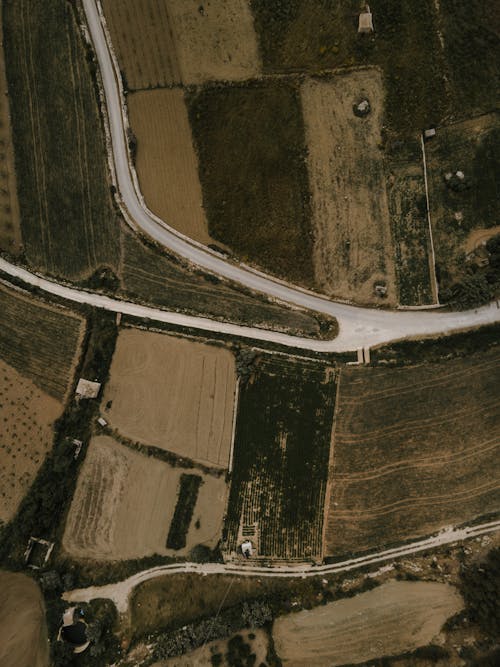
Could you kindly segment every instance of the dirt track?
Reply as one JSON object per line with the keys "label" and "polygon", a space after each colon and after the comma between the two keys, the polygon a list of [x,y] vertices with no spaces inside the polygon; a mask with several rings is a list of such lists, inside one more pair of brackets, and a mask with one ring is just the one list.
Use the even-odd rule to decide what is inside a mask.
{"label": "dirt track", "polygon": [[23,574],[0,571],[0,666],[5,667],[49,667],[49,649],[43,597],[36,583],[29,577]]}
{"label": "dirt track", "polygon": [[228,350],[172,336],[130,329],[120,332],[111,367],[110,380],[106,388],[103,405],[112,401],[108,414],[111,425],[128,438],[161,448],[191,459],[227,468],[232,434],[234,396],[236,382],[234,357]]}
{"label": "dirt track", "polygon": [[387,655],[396,655],[427,644],[436,636],[446,619],[463,608],[463,602],[456,589],[446,584],[423,582],[404,582],[392,581],[371,591],[308,611],[303,611],[278,618],[273,625],[273,635],[277,652],[283,662],[283,667],[332,667],[338,665],[359,663]]}
{"label": "dirt track", "polygon": [[136,165],[140,186],[148,208],[175,229],[208,246],[212,241],[208,233],[199,178],[197,157],[194,149],[183,90],[177,89],[143,91],[128,95],[128,104],[130,124],[138,142]]}

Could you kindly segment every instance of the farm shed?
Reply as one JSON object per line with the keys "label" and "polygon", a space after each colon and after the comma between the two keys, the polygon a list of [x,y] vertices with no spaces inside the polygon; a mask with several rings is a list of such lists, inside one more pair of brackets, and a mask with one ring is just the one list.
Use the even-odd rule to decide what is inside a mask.
{"label": "farm shed", "polygon": [[101,383],[87,380],[83,378],[80,378],[77,385],[76,390],[76,396],[80,398],[87,399],[97,398],[101,387]]}
{"label": "farm shed", "polygon": [[359,15],[358,29],[358,33],[364,34],[368,33],[372,33],[374,29],[373,26],[372,14],[368,5],[366,5],[365,10],[361,13]]}

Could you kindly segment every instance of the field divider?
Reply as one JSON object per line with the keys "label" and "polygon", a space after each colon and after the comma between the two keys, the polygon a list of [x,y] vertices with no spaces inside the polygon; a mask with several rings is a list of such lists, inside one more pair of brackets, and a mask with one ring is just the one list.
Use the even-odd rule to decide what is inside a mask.
{"label": "field divider", "polygon": [[421,143],[422,155],[424,180],[426,199],[427,218],[428,224],[431,255],[429,263],[430,267],[431,281],[433,294],[436,304],[434,305],[439,305],[439,296],[436,270],[435,251],[434,247],[432,225],[430,211],[429,195],[428,188],[427,167],[425,145],[423,134],[420,135]]}
{"label": "field divider", "polygon": [[233,409],[233,416],[232,427],[231,442],[230,447],[228,469],[229,473],[231,473],[233,464],[234,454],[235,439],[237,420],[237,413],[239,396],[240,386],[240,377],[238,377],[236,383],[234,398]]}

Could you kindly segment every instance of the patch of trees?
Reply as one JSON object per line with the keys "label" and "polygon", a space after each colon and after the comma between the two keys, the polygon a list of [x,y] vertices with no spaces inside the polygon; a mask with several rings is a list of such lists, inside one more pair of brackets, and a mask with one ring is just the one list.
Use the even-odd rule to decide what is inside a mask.
{"label": "patch of trees", "polygon": [[186,538],[191,522],[198,495],[200,485],[202,484],[202,478],[197,475],[182,473],[180,480],[180,489],[174,513],[169,530],[166,546],[171,549],[178,550],[186,547]]}
{"label": "patch of trees", "polygon": [[485,561],[473,564],[462,569],[461,576],[461,591],[465,601],[468,618],[473,622],[478,624],[485,634],[494,639],[500,638],[500,547],[490,551]]}

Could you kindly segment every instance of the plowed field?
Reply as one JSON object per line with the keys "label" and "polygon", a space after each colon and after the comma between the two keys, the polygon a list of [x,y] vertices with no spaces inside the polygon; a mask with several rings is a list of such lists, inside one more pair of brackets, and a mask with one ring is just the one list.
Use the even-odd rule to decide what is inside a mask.
{"label": "plowed field", "polygon": [[[308,167],[312,191],[312,207],[314,234],[314,263],[316,282],[327,294],[368,303],[379,300],[374,291],[375,282],[387,285],[386,303],[395,303],[397,299],[390,225],[382,152],[379,148],[384,110],[383,78],[378,70],[366,70],[343,75],[330,80],[308,80],[302,85],[301,95],[308,150]],[[371,111],[366,117],[357,117],[353,112],[353,105],[366,98],[370,101]]]}
{"label": "plowed field", "polygon": [[210,243],[203,206],[201,187],[198,175],[198,163],[193,143],[183,91],[179,89],[143,91],[129,95],[128,104],[131,126],[137,141],[136,165],[141,191],[149,208],[168,224],[188,236],[205,244]]}
{"label": "plowed field", "polygon": [[197,0],[104,0],[103,5],[113,44],[130,89],[138,89],[169,85],[181,82],[185,84],[200,83],[209,80],[240,80],[256,76],[260,70],[260,61],[249,3],[245,0],[220,0],[201,3]]}
{"label": "plowed field", "polygon": [[68,514],[63,541],[64,549],[75,558],[94,558],[100,560],[114,560],[140,557],[155,554],[185,554],[196,544],[204,544],[212,548],[217,544],[221,529],[226,497],[225,479],[205,475],[203,479],[189,530],[185,549],[174,552],[166,548],[166,539],[174,512],[179,488],[179,478],[185,469],[172,467],[166,463],[133,451],[104,435],[92,440],[78,480],[76,491]]}
{"label": "plowed field", "polygon": [[500,381],[500,352],[494,348],[488,352],[478,353],[467,358],[423,366],[390,369],[376,368],[347,369],[341,374],[334,435],[332,488],[326,534],[326,552],[333,555],[386,547],[391,544],[432,533],[447,525],[458,524],[500,509],[500,477],[498,463],[500,440],[500,406],[498,400],[498,388]]}
{"label": "plowed field", "polygon": [[189,458],[216,466],[227,467],[232,434],[234,396],[236,385],[234,358],[230,352],[221,348],[161,334],[124,329],[119,335],[111,367],[110,381],[105,392],[104,403],[111,402],[108,414],[111,425],[128,438],[159,447]]}

